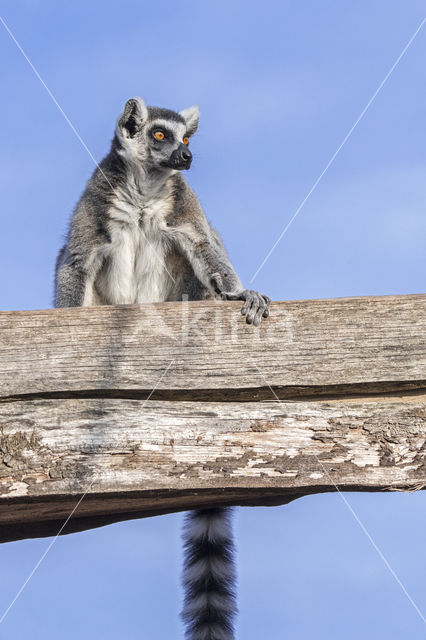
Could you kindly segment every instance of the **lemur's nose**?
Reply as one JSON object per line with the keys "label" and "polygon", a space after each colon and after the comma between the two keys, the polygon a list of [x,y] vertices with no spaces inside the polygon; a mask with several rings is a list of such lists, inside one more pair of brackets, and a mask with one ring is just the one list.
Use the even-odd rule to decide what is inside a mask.
{"label": "lemur's nose", "polygon": [[185,148],[182,149],[181,154],[182,159],[187,162],[191,160],[192,158],[192,154],[190,150],[185,147]]}

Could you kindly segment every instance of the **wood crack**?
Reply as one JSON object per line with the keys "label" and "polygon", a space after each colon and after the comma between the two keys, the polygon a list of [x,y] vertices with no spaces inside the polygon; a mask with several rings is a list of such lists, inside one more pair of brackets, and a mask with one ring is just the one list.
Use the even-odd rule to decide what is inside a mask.
{"label": "wood crack", "polygon": [[245,324],[236,304],[207,301],[118,307],[97,307],[36,311],[0,312],[0,541],[56,534],[84,493],[85,497],[62,533],[68,533],[127,519],[217,505],[282,505],[301,496],[332,491],[408,491],[426,488],[426,295],[414,295],[272,303],[271,317],[256,329]]}
{"label": "wood crack", "polygon": [[295,385],[283,387],[275,386],[262,386],[243,389],[236,388],[216,389],[176,389],[170,388],[165,390],[139,389],[113,389],[109,388],[80,390],[46,391],[30,393],[16,394],[0,397],[0,404],[19,401],[25,401],[29,402],[40,399],[123,399],[144,400],[148,399],[177,402],[186,401],[209,402],[213,401],[228,402],[258,402],[283,400],[290,401],[331,401],[335,400],[381,398],[409,398],[419,396],[426,396],[426,379],[415,381],[386,381],[320,386]]}

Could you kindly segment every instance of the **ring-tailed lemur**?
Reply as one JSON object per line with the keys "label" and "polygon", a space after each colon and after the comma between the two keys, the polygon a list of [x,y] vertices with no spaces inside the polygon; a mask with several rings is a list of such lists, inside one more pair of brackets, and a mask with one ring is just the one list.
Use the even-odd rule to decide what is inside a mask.
{"label": "ring-tailed lemur", "polygon": [[[227,255],[219,235],[209,224],[197,198],[179,171],[190,167],[193,158],[188,146],[190,136],[197,130],[199,115],[197,106],[178,112],[146,106],[143,100],[136,98],[128,101],[118,121],[110,151],[94,172],[73,213],[66,244],[59,253],[56,266],[55,307],[88,306],[98,304],[125,304],[181,300],[184,295],[191,300],[218,298],[244,301],[242,312],[248,323],[259,324],[262,318],[269,315],[270,298],[253,291],[244,289]],[[228,509],[195,510],[187,516],[184,532],[185,550],[185,566],[184,571],[185,603],[183,613],[188,640],[231,640],[233,636],[233,618],[235,613],[234,576],[232,553],[232,535]]]}

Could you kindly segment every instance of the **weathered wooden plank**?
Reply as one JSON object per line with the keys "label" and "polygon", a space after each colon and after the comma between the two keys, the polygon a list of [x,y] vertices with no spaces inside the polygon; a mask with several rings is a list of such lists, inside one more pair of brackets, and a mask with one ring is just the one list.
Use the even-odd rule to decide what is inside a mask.
{"label": "weathered wooden plank", "polygon": [[396,397],[339,399],[334,401],[228,402],[147,401],[119,399],[44,399],[8,402],[1,405],[0,436],[0,541],[55,534],[83,493],[87,492],[67,530],[85,529],[112,521],[216,504],[281,504],[302,495],[339,489],[376,491],[421,488],[426,485],[426,397],[418,394]]}
{"label": "weathered wooden plank", "polygon": [[[302,495],[339,489],[372,491],[416,489],[426,486],[425,455],[426,421],[426,295],[274,303],[271,318],[258,329],[246,325],[238,312],[239,304],[213,302],[37,311],[0,312],[0,541],[56,534],[83,494],[84,498],[63,532],[85,529],[113,521],[217,504],[281,504]],[[276,395],[287,400],[276,403]]]}
{"label": "weathered wooden plank", "polygon": [[239,313],[239,304],[213,301],[118,307],[100,307],[59,310],[0,312],[0,398],[37,394],[86,394],[144,396],[156,387],[156,398],[249,399],[269,398],[271,385],[282,398],[312,393],[347,393],[426,388],[426,295],[411,295],[273,303],[271,318],[258,328],[246,325]]}

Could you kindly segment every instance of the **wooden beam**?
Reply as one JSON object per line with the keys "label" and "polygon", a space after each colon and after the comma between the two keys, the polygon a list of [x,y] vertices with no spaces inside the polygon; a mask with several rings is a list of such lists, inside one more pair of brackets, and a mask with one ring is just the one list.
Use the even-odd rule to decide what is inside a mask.
{"label": "wooden beam", "polygon": [[83,498],[62,534],[120,520],[216,504],[282,504],[302,495],[335,490],[410,490],[426,487],[426,296],[408,296],[273,303],[271,318],[258,329],[245,325],[236,304],[208,302],[0,313],[0,541],[56,534],[83,494]]}

